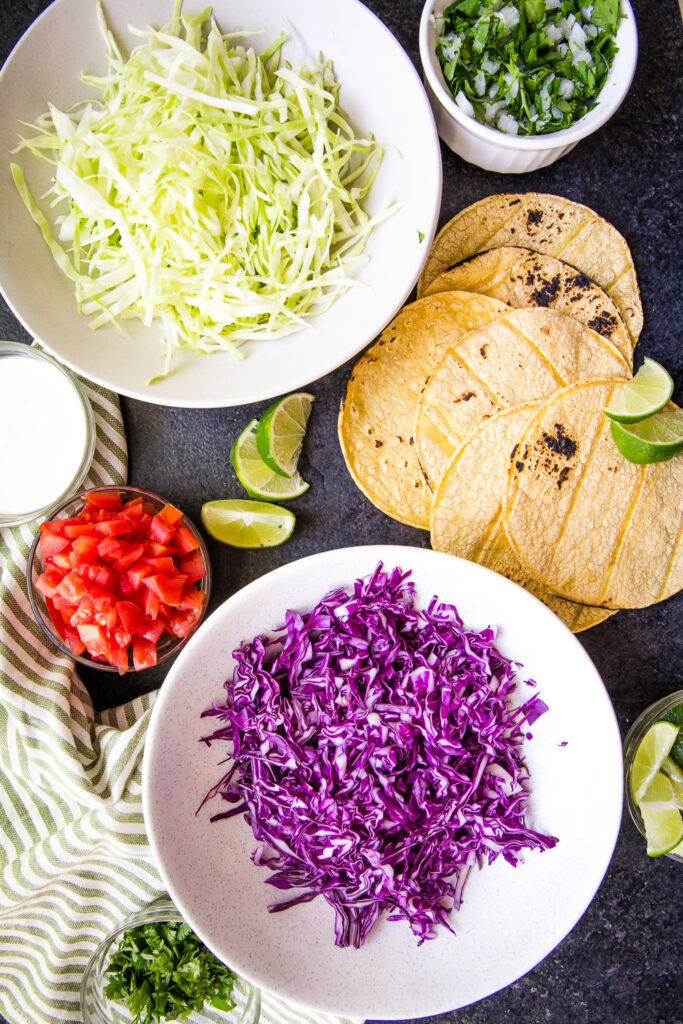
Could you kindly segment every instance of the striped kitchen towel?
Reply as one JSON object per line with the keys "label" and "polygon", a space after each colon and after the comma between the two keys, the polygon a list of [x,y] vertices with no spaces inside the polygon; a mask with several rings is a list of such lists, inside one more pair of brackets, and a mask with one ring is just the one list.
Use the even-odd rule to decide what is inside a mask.
{"label": "striped kitchen towel", "polygon": [[[144,828],[141,799],[141,757],[154,694],[145,695],[111,711],[97,712],[70,659],[47,644],[32,616],[24,588],[27,556],[37,523],[0,530],[0,1013],[12,1024],[80,1024],[79,988],[84,966],[101,940],[115,924],[165,891],[152,859]],[[97,430],[97,447],[87,486],[125,482],[127,470],[126,443],[118,397],[86,381],[81,382],[92,404]],[[264,1024],[340,1024],[341,1019],[318,1013],[307,1015],[264,993],[261,1018]]]}

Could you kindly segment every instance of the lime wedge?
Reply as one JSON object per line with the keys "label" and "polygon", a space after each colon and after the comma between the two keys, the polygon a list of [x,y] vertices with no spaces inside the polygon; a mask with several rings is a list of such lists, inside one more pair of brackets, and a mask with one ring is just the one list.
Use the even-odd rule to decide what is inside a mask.
{"label": "lime wedge", "polygon": [[635,803],[639,806],[653,779],[660,771],[664,759],[668,756],[679,730],[675,724],[664,721],[658,721],[650,727],[636,750],[631,770],[631,792]]}
{"label": "lime wedge", "polygon": [[672,458],[683,449],[683,410],[672,404],[670,404],[650,417],[628,425],[612,420],[610,425],[613,439],[618,449],[625,458],[634,463],[646,464],[664,461]]}
{"label": "lime wedge", "polygon": [[258,422],[256,430],[256,442],[259,454],[265,463],[278,474],[290,477],[296,472],[299,457],[314,397],[307,393],[300,392],[291,394],[273,403],[266,411]]}
{"label": "lime wedge", "polygon": [[206,502],[201,508],[201,520],[208,533],[217,540],[235,547],[246,548],[264,548],[276,546],[288,539],[294,529],[295,517],[291,511],[269,503],[238,499],[224,499]]}
{"label": "lime wedge", "polygon": [[647,844],[647,853],[651,856],[657,856],[670,852],[683,841],[683,818],[676,804],[671,781],[662,772],[658,772],[652,780],[639,807],[645,829]]}
{"label": "lime wedge", "polygon": [[664,367],[654,360],[646,357],[634,377],[619,390],[608,407],[603,410],[608,417],[621,423],[633,423],[649,417],[663,408],[671,398],[674,386],[673,380]]}
{"label": "lime wedge", "polygon": [[240,481],[251,497],[268,501],[286,501],[298,497],[310,487],[296,471],[292,477],[285,477],[276,472],[263,461],[258,451],[255,437],[257,422],[255,418],[247,425],[234,442],[230,455],[231,461]]}
{"label": "lime wedge", "polygon": [[[670,751],[670,756],[679,768],[683,769],[683,729],[679,729],[679,734]],[[683,702],[681,702],[662,715],[663,720],[672,722],[680,727],[683,726]]]}
{"label": "lime wedge", "polygon": [[683,810],[683,771],[675,761],[669,756],[663,760],[661,771],[669,778],[673,791],[674,799],[679,810]]}

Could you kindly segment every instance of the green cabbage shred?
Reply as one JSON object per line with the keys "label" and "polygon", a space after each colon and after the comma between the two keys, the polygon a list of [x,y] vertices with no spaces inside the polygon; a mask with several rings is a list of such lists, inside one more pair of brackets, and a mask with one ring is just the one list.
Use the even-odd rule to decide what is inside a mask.
{"label": "green cabbage shred", "polygon": [[107,45],[108,74],[81,78],[102,93],[98,102],[83,102],[67,114],[53,106],[30,128],[36,133],[16,146],[55,165],[50,188],[42,200],[57,210],[54,233],[26,184],[21,166],[11,165],[16,186],[60,269],[73,282],[78,307],[95,328],[133,318],[162,325],[166,357],[164,377],[177,350],[228,351],[240,359],[239,345],[250,339],[276,339],[297,330],[357,282],[353,276],[368,259],[363,250],[373,226],[393,211],[388,200],[373,218],[361,206],[377,174],[384,150],[372,137],[359,139],[338,104],[339,85],[329,60],[307,58],[297,70],[282,58],[285,33],[260,53],[219,30],[209,7],[195,16],[182,15],[181,0],[175,0],[172,22],[161,31],[129,29],[145,41],[123,57],[99,7],[99,23]]}

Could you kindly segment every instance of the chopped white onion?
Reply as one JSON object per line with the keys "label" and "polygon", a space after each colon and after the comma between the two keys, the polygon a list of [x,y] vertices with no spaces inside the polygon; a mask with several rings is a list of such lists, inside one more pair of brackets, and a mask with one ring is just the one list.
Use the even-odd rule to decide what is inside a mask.
{"label": "chopped white onion", "polygon": [[519,126],[517,120],[507,113],[500,113],[498,117],[497,124],[498,128],[503,132],[507,134],[516,135],[518,134]]}
{"label": "chopped white onion", "polygon": [[456,94],[455,99],[456,105],[466,114],[470,116],[474,116],[474,109],[471,103],[461,90]]}

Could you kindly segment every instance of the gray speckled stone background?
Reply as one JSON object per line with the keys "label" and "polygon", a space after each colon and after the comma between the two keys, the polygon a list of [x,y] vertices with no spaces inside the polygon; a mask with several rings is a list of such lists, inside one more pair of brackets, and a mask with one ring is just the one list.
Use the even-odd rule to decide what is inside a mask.
{"label": "gray speckled stone background", "polygon": [[[474,169],[443,147],[444,180],[441,225],[464,206],[494,192],[536,190],[556,193],[589,205],[617,226],[631,245],[645,306],[645,326],[636,354],[636,364],[647,354],[667,365],[675,379],[677,401],[683,403],[683,359],[680,348],[683,301],[681,198],[682,160],[681,16],[675,0],[633,0],[640,38],[640,59],[633,86],[621,109],[607,125],[551,167],[523,176],[502,176]],[[537,967],[513,985],[478,1004],[432,1019],[440,1024],[683,1024],[682,944],[681,935],[683,868],[667,858],[650,860],[632,823],[625,817],[614,858],[596,898],[569,936]],[[288,544],[268,552],[238,552],[210,542],[215,578],[213,608],[250,580],[284,563],[319,550],[359,543],[389,542],[428,546],[428,535],[398,524],[375,509],[354,486],[344,466],[336,438],[337,412],[350,364],[312,385],[316,398],[302,470],[312,487],[296,504],[298,527]],[[266,405],[203,411],[167,409],[123,399],[130,452],[130,482],[164,494],[198,520],[202,501],[242,494],[228,461],[229,445],[239,429]],[[683,686],[683,593],[650,609],[622,612],[579,637],[606,682],[623,734],[638,713],[656,698]],[[417,42],[421,0],[369,0],[368,5],[384,20],[419,67]],[[0,59],[4,60],[17,39],[47,4],[38,0],[0,0]],[[111,705],[162,682],[164,670],[152,670],[123,683],[91,672],[86,681],[98,706]],[[29,337],[0,300],[0,337],[25,342]]]}

